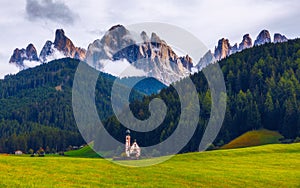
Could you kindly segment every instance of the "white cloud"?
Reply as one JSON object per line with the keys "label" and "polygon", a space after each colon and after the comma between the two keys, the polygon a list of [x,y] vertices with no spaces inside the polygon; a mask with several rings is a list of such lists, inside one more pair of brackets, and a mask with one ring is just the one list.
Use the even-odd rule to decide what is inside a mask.
{"label": "white cloud", "polygon": [[5,75],[11,74],[15,74],[19,72],[19,67],[18,69],[15,65],[7,63],[1,63],[0,66],[1,66],[0,73],[0,79],[3,79]]}
{"label": "white cloud", "polygon": [[100,62],[103,67],[100,70],[106,73],[122,78],[132,76],[146,76],[146,74],[145,72],[141,70],[136,68],[132,65],[125,59],[121,59],[121,60],[114,61],[108,60],[101,60]]}
{"label": "white cloud", "polygon": [[23,61],[23,62],[26,68],[32,68],[37,66],[41,64],[41,62],[37,61],[30,61],[27,60]]}

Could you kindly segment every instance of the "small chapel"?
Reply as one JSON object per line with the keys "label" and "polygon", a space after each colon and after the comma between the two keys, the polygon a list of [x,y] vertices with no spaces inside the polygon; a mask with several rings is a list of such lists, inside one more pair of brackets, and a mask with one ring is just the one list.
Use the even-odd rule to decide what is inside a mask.
{"label": "small chapel", "polygon": [[125,152],[127,157],[135,157],[137,159],[139,158],[141,154],[141,150],[136,141],[135,139],[132,145],[131,144],[130,130],[128,130],[126,131],[125,146]]}

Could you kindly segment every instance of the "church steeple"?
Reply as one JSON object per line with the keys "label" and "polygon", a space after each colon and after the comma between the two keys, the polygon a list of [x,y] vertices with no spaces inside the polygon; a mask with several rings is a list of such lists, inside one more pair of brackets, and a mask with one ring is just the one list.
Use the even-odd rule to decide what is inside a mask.
{"label": "church steeple", "polygon": [[125,144],[125,152],[128,158],[129,156],[130,158],[130,147],[131,143],[130,138],[131,140],[130,134],[130,130],[128,130],[126,131]]}

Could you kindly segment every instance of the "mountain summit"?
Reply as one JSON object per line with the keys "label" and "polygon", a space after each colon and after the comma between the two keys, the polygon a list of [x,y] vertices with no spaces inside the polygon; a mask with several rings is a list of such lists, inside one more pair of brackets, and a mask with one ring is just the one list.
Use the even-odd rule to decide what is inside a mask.
{"label": "mountain summit", "polygon": [[27,49],[21,48],[23,49],[16,48],[13,53],[13,54],[10,59],[9,63],[15,64],[20,70],[30,67],[38,65],[42,63],[46,63],[53,60],[68,57],[76,59],[83,60],[85,59],[86,51],[86,50],[81,48],[75,47],[75,46],[71,40],[66,36],[64,30],[60,29],[56,30],[56,31],[54,43],[48,40],[45,44],[40,53],[39,57],[38,57],[36,48],[33,44],[29,44],[26,48]]}
{"label": "mountain summit", "polygon": [[271,43],[271,39],[270,34],[268,30],[262,30],[259,34],[257,38],[254,43],[254,46],[262,45],[266,43]]}
{"label": "mountain summit", "polygon": [[76,47],[75,46],[71,40],[66,36],[64,30],[60,29],[57,29],[55,35],[55,39],[53,43],[51,41],[47,41],[41,51],[39,58],[42,63],[48,62],[54,59],[57,59],[57,57],[69,57],[81,60],[85,60],[86,50]]}
{"label": "mountain summit", "polygon": [[27,67],[26,62],[37,61],[39,61],[39,59],[37,55],[37,51],[33,44],[29,44],[26,48],[25,50],[24,48],[20,49],[16,48],[13,53],[9,61],[9,63],[15,64],[18,68],[22,68],[20,69]]}
{"label": "mountain summit", "polygon": [[109,29],[109,31],[100,39],[95,40],[92,44],[90,44],[87,51],[86,62],[93,67],[101,71],[109,73],[115,72],[121,67],[128,67],[128,64],[132,66],[145,76],[150,76],[155,78],[168,85],[186,76],[188,76],[193,66],[192,60],[188,55],[180,57],[174,52],[170,46],[155,33],[152,33],[150,38],[145,31],[141,32],[139,36],[141,40],[140,42],[135,41],[133,36],[123,25],[116,25]]}
{"label": "mountain summit", "polygon": [[[233,46],[230,45],[229,39],[223,38],[218,41],[218,45],[215,48],[214,54],[209,50],[199,62],[196,66],[198,70],[201,70],[208,65],[215,62],[223,59],[235,53],[240,52],[246,49],[251,48],[254,46],[257,46],[272,42],[271,40],[270,33],[268,30],[262,30],[257,37],[254,43],[254,45],[252,44],[252,40],[249,34],[245,34],[243,37],[242,41],[239,45],[239,46],[236,44]],[[285,36],[278,33],[275,33],[273,42],[275,43],[287,42],[289,40]]]}

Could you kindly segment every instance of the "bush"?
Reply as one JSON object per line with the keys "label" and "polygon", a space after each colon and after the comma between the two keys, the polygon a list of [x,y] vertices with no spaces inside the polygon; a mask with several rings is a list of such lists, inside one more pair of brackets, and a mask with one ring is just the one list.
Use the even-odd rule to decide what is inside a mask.
{"label": "bush", "polygon": [[294,143],[299,143],[300,141],[300,137],[296,137],[296,140],[295,138]]}

